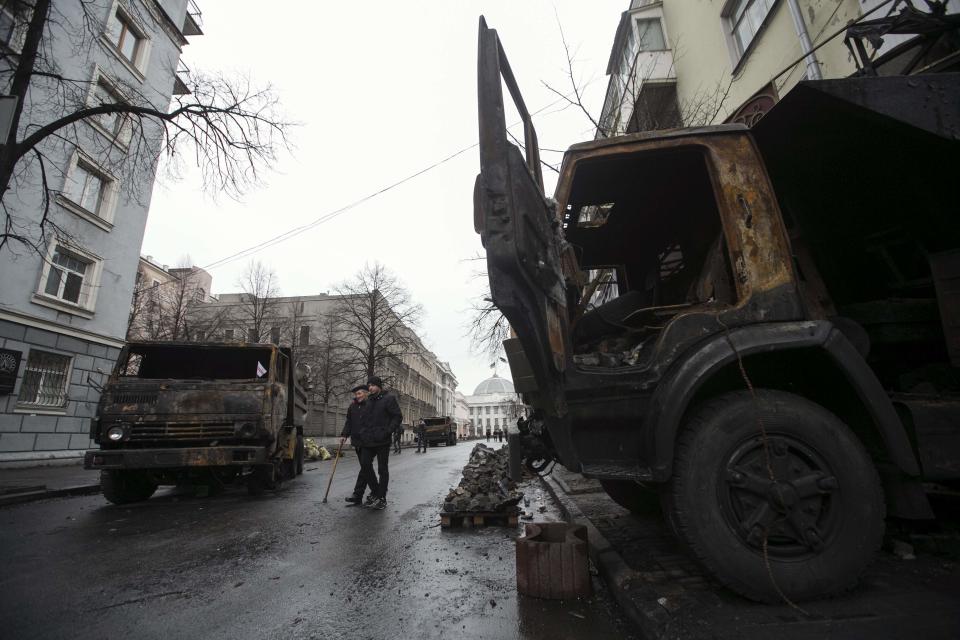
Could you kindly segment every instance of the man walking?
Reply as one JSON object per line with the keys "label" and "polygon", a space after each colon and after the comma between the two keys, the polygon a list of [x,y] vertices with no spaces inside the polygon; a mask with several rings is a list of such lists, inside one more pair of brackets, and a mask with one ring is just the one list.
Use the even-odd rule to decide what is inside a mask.
{"label": "man walking", "polygon": [[[367,481],[372,491],[368,506],[381,510],[386,508],[387,503],[386,498],[389,479],[388,461],[391,447],[391,436],[398,429],[402,422],[402,413],[395,395],[384,392],[382,380],[377,376],[371,376],[368,380],[369,397],[368,395],[369,410],[365,415],[364,444],[360,457],[361,473],[366,471]],[[377,460],[379,479],[373,471],[372,461],[375,456]]]}
{"label": "man walking", "polygon": [[[354,395],[354,400],[348,408],[344,427],[341,433],[341,438],[350,437],[358,458],[362,458],[363,419],[369,408],[367,401],[369,393],[368,388],[364,385],[359,385],[350,390]],[[345,501],[354,505],[361,504],[364,492],[367,486],[367,478],[361,466],[352,495],[346,498]]]}
{"label": "man walking", "polygon": [[427,445],[425,437],[425,422],[421,419],[418,423],[416,428],[417,448],[416,453],[421,453],[421,447],[423,453],[426,453],[426,449]]}
{"label": "man walking", "polygon": [[403,432],[403,427],[401,423],[394,432],[393,435],[394,453],[399,455],[402,451],[401,444],[401,440]]}

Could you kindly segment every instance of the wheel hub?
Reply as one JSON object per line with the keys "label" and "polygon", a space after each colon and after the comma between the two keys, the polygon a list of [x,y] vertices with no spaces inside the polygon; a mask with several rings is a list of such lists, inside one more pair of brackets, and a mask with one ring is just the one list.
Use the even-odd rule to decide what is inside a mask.
{"label": "wheel hub", "polygon": [[754,437],[742,443],[727,456],[722,479],[718,486],[722,514],[744,543],[755,549],[765,547],[772,556],[790,558],[817,553],[832,533],[838,517],[830,495],[839,488],[836,477],[822,456],[792,435],[768,434],[767,438]]}

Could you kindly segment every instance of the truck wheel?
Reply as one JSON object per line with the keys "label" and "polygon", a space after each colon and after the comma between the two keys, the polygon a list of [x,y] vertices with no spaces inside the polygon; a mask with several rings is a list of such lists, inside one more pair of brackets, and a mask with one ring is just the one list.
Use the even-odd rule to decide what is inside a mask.
{"label": "truck wheel", "polygon": [[145,500],[152,496],[158,486],[147,472],[131,470],[102,470],[100,479],[102,493],[107,500],[118,505]]}
{"label": "truck wheel", "polygon": [[795,601],[830,596],[853,586],[883,540],[885,507],[878,474],[864,447],[847,426],[825,408],[791,393],[758,389],[755,397],[748,391],[724,394],[696,409],[685,424],[679,438],[673,476],[666,501],[671,509],[670,517],[680,537],[704,566],[722,582],[745,597],[764,602],[781,602],[785,596]]}
{"label": "truck wheel", "polygon": [[248,474],[247,481],[248,494],[252,496],[259,496],[263,495],[266,489],[274,489],[279,488],[280,482],[278,478],[279,474],[272,465],[261,465],[256,467]]}
{"label": "truck wheel", "polygon": [[296,475],[302,475],[304,471],[305,446],[303,435],[297,435],[297,442],[295,450],[295,469]]}
{"label": "truck wheel", "polygon": [[600,483],[607,495],[615,502],[622,507],[637,515],[656,513],[660,511],[660,497],[656,490],[633,481],[609,480],[601,480]]}

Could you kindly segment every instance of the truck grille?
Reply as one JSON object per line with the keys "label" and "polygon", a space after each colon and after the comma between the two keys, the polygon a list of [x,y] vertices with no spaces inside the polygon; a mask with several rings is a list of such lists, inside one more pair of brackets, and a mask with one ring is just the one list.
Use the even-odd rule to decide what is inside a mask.
{"label": "truck grille", "polygon": [[199,423],[179,424],[156,423],[152,424],[133,424],[131,430],[131,440],[165,440],[169,441],[186,440],[209,440],[234,437],[234,428],[232,423]]}
{"label": "truck grille", "polygon": [[156,402],[158,393],[156,389],[136,389],[132,390],[125,390],[117,391],[112,393],[112,401],[117,404],[155,404]]}

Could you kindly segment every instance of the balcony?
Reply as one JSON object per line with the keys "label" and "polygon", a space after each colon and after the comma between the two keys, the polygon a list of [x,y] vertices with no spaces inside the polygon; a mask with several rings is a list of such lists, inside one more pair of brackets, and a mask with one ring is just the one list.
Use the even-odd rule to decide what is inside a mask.
{"label": "balcony", "polygon": [[204,35],[202,29],[202,13],[194,0],[189,0],[183,26],[181,30],[184,36],[189,36]]}

